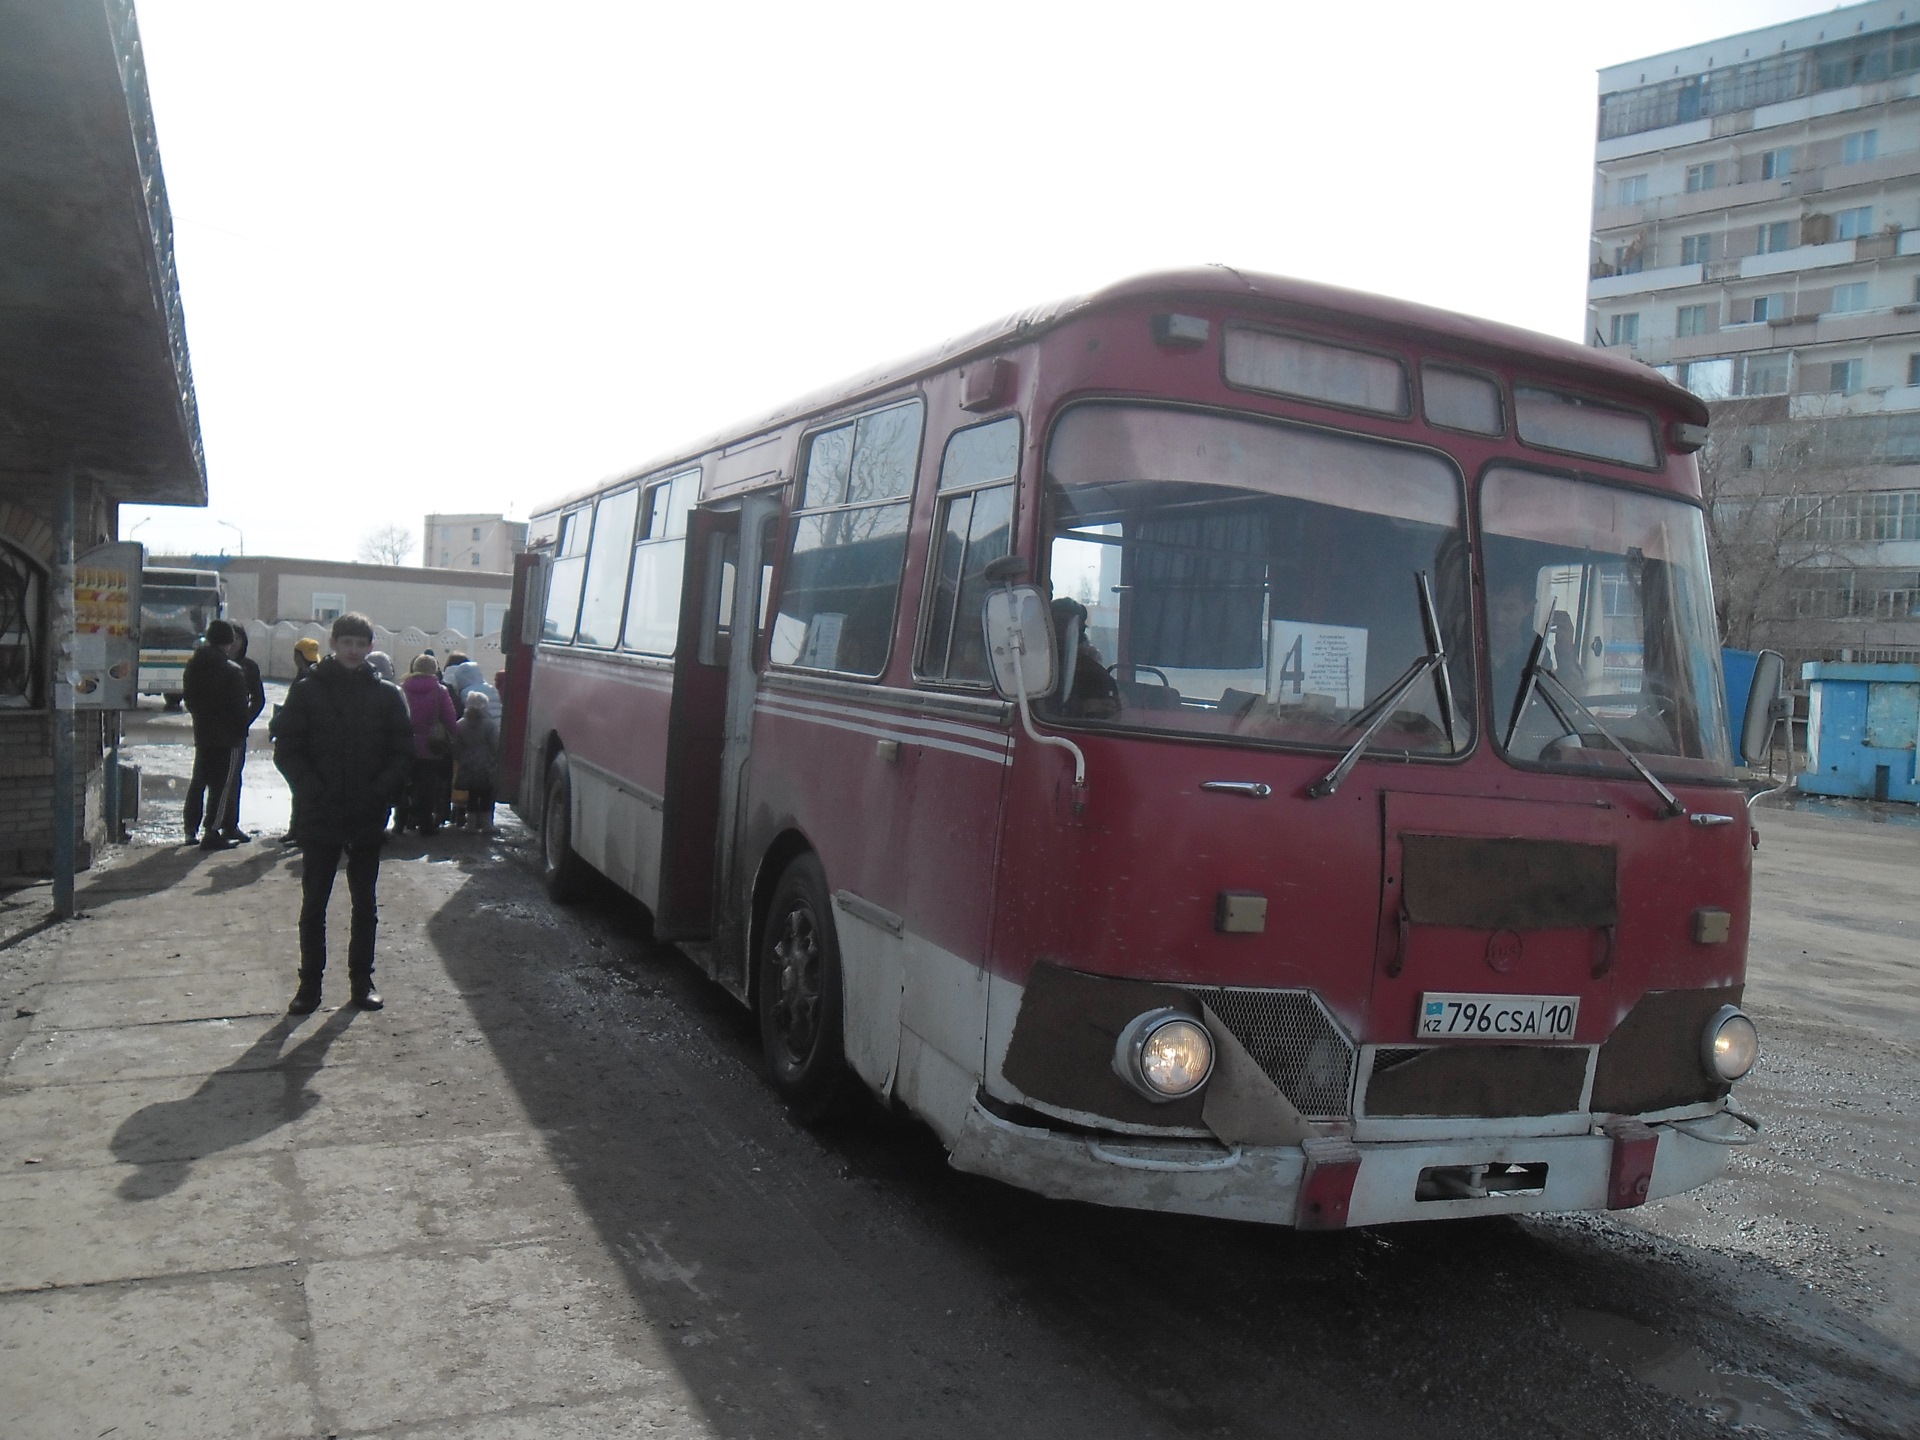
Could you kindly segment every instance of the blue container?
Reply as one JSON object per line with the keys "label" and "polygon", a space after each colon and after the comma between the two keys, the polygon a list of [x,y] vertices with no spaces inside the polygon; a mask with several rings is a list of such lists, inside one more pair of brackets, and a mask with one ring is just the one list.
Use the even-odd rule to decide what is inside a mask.
{"label": "blue container", "polygon": [[1808,745],[1810,754],[1809,769],[1796,778],[1796,788],[1813,794],[1920,803],[1920,782],[1916,778],[1916,743],[1920,738],[1920,666],[1808,662],[1802,672],[1809,689]]}

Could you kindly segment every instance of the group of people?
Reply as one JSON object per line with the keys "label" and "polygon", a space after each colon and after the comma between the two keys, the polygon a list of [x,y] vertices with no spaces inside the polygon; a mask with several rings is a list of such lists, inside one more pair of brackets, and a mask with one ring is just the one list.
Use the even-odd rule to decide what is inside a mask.
{"label": "group of people", "polygon": [[[298,985],[288,1013],[304,1016],[319,1007],[326,961],[326,909],[343,858],[352,902],[348,965],[352,1004],[365,1010],[384,1008],[373,981],[378,865],[392,814],[398,834],[409,819],[424,832],[438,827],[450,802],[456,818],[491,834],[501,701],[475,662],[455,652],[443,677],[431,652],[418,657],[404,686],[394,684],[391,660],[373,649],[373,625],[364,615],[346,614],[333,621],[326,658],[314,639],[296,643],[296,676],[270,725],[276,765],[289,782],[293,799],[288,841],[300,846],[303,862]],[[239,789],[248,729],[266,705],[258,667],[245,659],[246,632],[217,619],[188,665],[183,690],[194,723],[195,765],[185,814],[189,842],[220,850],[250,838],[238,827]]]}

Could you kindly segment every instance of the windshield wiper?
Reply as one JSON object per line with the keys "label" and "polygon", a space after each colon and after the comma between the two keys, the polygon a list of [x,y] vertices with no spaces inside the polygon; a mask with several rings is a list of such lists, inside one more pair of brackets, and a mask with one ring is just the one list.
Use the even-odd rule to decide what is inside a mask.
{"label": "windshield wiper", "polygon": [[1435,675],[1436,700],[1450,753],[1457,749],[1453,696],[1444,645],[1427,573],[1416,571],[1416,587],[1427,644],[1427,652],[1382,694],[1356,712],[1349,723],[1359,723],[1365,716],[1372,715],[1361,734],[1330,771],[1306,790],[1307,798],[1321,798],[1333,794],[1355,766],[1376,734],[1382,729],[1404,697],[1420,679],[1429,674]]}
{"label": "windshield wiper", "polygon": [[1525,710],[1536,692],[1570,736],[1580,733],[1565,711],[1542,686],[1547,683],[1590,722],[1596,732],[1618,751],[1635,771],[1661,798],[1666,808],[1662,818],[1675,818],[1689,814],[1687,809],[1630,748],[1613,733],[1588,706],[1541,663],[1546,634],[1544,628],[1536,637],[1523,676],[1504,746],[1509,751]]}

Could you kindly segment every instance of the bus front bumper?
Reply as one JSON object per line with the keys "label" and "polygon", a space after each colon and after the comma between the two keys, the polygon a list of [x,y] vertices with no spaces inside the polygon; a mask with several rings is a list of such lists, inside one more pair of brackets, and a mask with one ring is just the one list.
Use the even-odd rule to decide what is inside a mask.
{"label": "bus front bumper", "polygon": [[[1051,1197],[1105,1205],[1310,1228],[1330,1228],[1508,1213],[1591,1211],[1624,1208],[1700,1186],[1725,1171],[1731,1148],[1744,1140],[1737,1122],[1725,1114],[1687,1122],[1686,1132],[1667,1124],[1631,1125],[1622,1132],[1532,1138],[1496,1136],[1434,1142],[1309,1141],[1302,1146],[1225,1146],[1210,1140],[1091,1136],[1022,1125],[992,1113],[975,1100],[951,1148],[950,1162],[959,1170],[994,1178]],[[1491,1192],[1448,1196],[1445,1191],[1471,1191],[1480,1167],[1520,1167]]]}

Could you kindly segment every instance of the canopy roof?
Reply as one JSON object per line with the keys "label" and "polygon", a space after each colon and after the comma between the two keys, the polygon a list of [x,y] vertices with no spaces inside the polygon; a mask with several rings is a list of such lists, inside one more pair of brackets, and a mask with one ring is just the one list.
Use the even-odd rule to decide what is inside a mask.
{"label": "canopy roof", "polygon": [[203,506],[208,501],[203,451],[174,261],[171,225],[132,0],[0,0],[0,317],[0,472],[45,472],[71,445],[75,465],[123,501]]}

